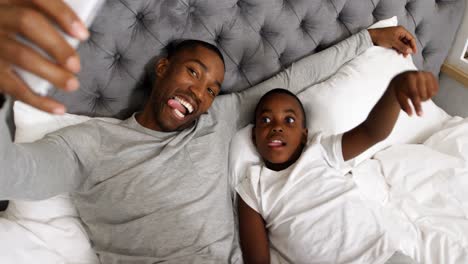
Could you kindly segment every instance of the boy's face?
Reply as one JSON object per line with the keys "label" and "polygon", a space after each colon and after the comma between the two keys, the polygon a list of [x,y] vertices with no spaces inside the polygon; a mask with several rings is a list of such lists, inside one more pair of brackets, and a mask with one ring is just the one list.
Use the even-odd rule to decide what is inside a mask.
{"label": "boy's face", "polygon": [[279,94],[272,94],[263,100],[256,113],[256,123],[253,129],[252,137],[257,150],[262,157],[268,168],[276,170],[281,170],[287,168],[298,159],[307,140],[307,129],[303,127],[304,117],[301,107],[295,98],[290,95],[277,93]]}

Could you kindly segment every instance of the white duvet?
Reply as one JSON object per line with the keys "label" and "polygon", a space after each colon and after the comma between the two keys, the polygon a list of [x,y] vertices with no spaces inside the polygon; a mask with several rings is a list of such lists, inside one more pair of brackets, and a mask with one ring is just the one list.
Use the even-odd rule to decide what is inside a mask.
{"label": "white duvet", "polygon": [[352,171],[353,176],[364,198],[375,205],[385,216],[386,221],[382,224],[388,228],[388,233],[392,235],[393,241],[398,249],[420,263],[468,263],[468,120],[455,117],[446,123],[442,130],[434,134],[421,145],[414,144],[396,145],[379,152],[373,158],[362,163]]}
{"label": "white duvet", "polygon": [[0,263],[5,264],[25,264],[36,263],[59,264],[93,264],[99,262],[95,253],[92,248],[87,235],[79,219],[75,208],[70,203],[68,195],[60,195],[47,200],[34,202],[17,202],[13,204],[8,209],[0,218]]}

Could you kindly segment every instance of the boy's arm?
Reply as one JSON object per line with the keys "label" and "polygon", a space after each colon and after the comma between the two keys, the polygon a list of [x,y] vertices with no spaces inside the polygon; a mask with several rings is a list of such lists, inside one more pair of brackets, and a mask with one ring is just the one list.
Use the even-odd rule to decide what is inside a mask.
{"label": "boy's arm", "polygon": [[410,100],[418,116],[422,116],[421,102],[428,100],[434,96],[438,90],[438,83],[436,79],[432,74],[427,72],[409,71],[400,74],[393,78],[384,94],[374,107],[365,121],[353,129],[343,134],[342,141],[343,160],[348,160],[357,156],[375,144],[387,138],[393,129],[401,109],[403,109],[408,115],[412,115],[412,109],[409,102]]}
{"label": "boy's arm", "polygon": [[268,237],[267,232],[265,228],[264,221],[260,214],[255,211],[244,202],[240,196],[238,196],[239,229],[240,237],[240,242],[243,254],[244,262],[247,263],[270,263],[270,257]]}

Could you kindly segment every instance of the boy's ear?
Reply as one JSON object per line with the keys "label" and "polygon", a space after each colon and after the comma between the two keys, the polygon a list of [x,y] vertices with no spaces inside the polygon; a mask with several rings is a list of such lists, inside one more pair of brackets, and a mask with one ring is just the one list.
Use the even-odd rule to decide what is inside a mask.
{"label": "boy's ear", "polygon": [[155,66],[156,76],[159,78],[163,77],[167,70],[169,64],[169,60],[166,58],[162,58],[157,62]]}
{"label": "boy's ear", "polygon": [[307,142],[308,134],[308,130],[309,129],[305,128],[303,130],[301,143],[306,144]]}

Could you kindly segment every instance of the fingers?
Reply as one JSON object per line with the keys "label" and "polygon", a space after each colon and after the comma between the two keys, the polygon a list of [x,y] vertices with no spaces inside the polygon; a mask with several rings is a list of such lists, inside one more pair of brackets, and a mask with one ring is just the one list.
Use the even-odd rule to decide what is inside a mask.
{"label": "fingers", "polygon": [[416,40],[412,34],[402,26],[398,26],[393,28],[392,46],[399,54],[403,54],[406,58],[409,54],[413,54],[417,52]]}
{"label": "fingers", "polygon": [[69,6],[62,0],[0,0],[0,6],[5,4],[26,7],[31,9],[35,9],[46,15],[50,19],[55,23],[65,32],[71,36],[76,38],[82,41],[87,39],[89,36],[89,32],[84,24],[81,20]]}
{"label": "fingers", "polygon": [[[64,39],[53,26],[49,23],[45,17],[38,12],[28,8],[12,6],[0,9],[0,28],[14,33],[18,33],[34,43],[43,50],[54,58],[57,62],[65,67],[72,72],[77,73],[80,69],[80,63],[79,58],[74,50]],[[15,62],[14,57],[12,62]]]}
{"label": "fingers", "polygon": [[398,30],[399,36],[399,40],[405,44],[410,50],[411,48],[411,53],[415,53],[417,52],[417,48],[416,41],[413,35],[407,30],[403,27],[400,26]]}
{"label": "fingers", "polygon": [[410,99],[412,103],[416,113],[418,116],[422,116],[423,114],[421,103],[421,100],[419,96],[413,96],[415,97],[411,97]]}
{"label": "fingers", "polygon": [[17,40],[6,37],[0,43],[0,58],[28,71],[44,79],[48,80],[53,84],[66,90],[72,91],[77,89],[79,85],[78,81],[74,75],[51,62],[26,45],[19,43]]}
{"label": "fingers", "polygon": [[80,40],[86,40],[89,36],[89,32],[86,28],[84,24],[78,16],[74,13],[70,7],[61,0],[53,0],[55,1],[47,0],[30,0],[35,6],[46,14],[62,28],[65,32],[74,37]]}
{"label": "fingers", "polygon": [[[40,96],[34,93],[15,72],[14,65],[51,82],[55,86],[68,90],[74,90],[78,88],[79,84],[74,74],[81,70],[79,58],[74,49],[66,42],[64,37],[57,29],[56,25],[68,34],[81,40],[87,39],[89,33],[75,13],[61,0],[0,0],[0,83],[1,91],[11,95],[15,98],[47,112],[58,113],[66,112],[64,106],[52,99]],[[24,40],[32,42],[40,51],[25,44]],[[47,54],[43,55],[42,51]]]}
{"label": "fingers", "polygon": [[412,50],[413,55],[414,54],[417,53],[417,47],[415,38],[408,32],[407,31],[408,35],[404,38],[403,37],[403,42],[405,42],[405,44],[409,45],[409,46]]}
{"label": "fingers", "polygon": [[407,80],[408,84],[407,83],[408,87],[407,89],[410,101],[411,101],[415,111],[418,116],[421,116],[422,114],[421,100],[419,91],[419,87],[421,83],[417,73],[414,74],[410,75]]}
{"label": "fingers", "polygon": [[12,71],[4,71],[2,65],[1,74],[0,74],[2,81],[2,91],[9,94],[15,98],[25,103],[44,111],[57,114],[63,114],[66,110],[64,106],[56,101],[49,98],[40,96],[33,93],[27,85]]}
{"label": "fingers", "polygon": [[409,115],[407,116],[412,116],[412,109],[409,103],[408,98],[405,94],[399,91],[397,91],[396,94],[397,99],[403,111],[404,111]]}
{"label": "fingers", "polygon": [[393,44],[392,46],[399,54],[403,54],[405,57],[412,53],[412,51],[404,42],[400,40],[396,40]]}
{"label": "fingers", "polygon": [[430,99],[437,93],[439,88],[437,80],[433,74],[429,72],[412,72],[405,72],[399,75],[394,78],[395,92],[397,99],[402,109],[410,115],[413,113],[409,104],[408,105],[408,100],[410,101],[415,111],[418,116],[423,116],[422,102]]}
{"label": "fingers", "polygon": [[428,73],[428,80],[430,88],[429,99],[433,97],[438,93],[439,89],[439,84],[436,78],[432,73]]}

